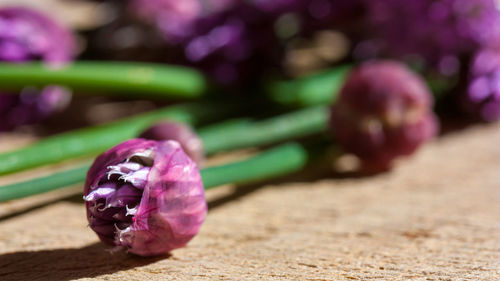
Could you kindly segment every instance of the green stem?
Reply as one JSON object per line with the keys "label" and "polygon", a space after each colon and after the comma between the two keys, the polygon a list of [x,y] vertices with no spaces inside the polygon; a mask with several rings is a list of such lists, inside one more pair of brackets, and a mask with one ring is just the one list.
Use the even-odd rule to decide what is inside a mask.
{"label": "green stem", "polygon": [[[210,105],[202,107],[174,107],[112,123],[107,125],[83,129],[47,138],[30,146],[6,153],[0,154],[0,175],[14,172],[38,166],[46,165],[103,151],[127,139],[135,137],[150,124],[161,119],[169,118],[188,123],[193,124],[200,119],[222,114],[221,109]],[[240,148],[267,145],[290,139],[297,138],[321,132],[326,130],[329,113],[326,106],[303,109],[266,120],[257,122],[253,122],[247,119],[228,122],[210,127],[199,131],[207,154],[211,154],[223,151]]]}
{"label": "green stem", "polygon": [[[292,80],[286,80],[269,82],[267,86],[267,91],[270,98],[278,103],[289,106],[298,107],[325,105],[329,105],[334,103],[346,79],[347,75],[352,69],[352,65],[346,65],[327,70],[300,78]],[[412,69],[416,72],[419,72],[425,76],[428,85],[436,100],[443,98],[448,93],[459,83],[457,77],[451,78],[436,74],[423,72],[422,69]]]}
{"label": "green stem", "polygon": [[205,189],[209,189],[220,185],[233,183],[236,184],[265,180],[300,170],[307,164],[309,158],[307,150],[301,145],[297,143],[287,143],[259,154],[246,160],[234,162],[226,165],[211,167],[204,169],[201,173]]}
{"label": "green stem", "polygon": [[160,98],[194,98],[199,97],[208,89],[207,82],[202,74],[193,69],[177,66],[139,63],[79,61],[61,68],[54,69],[40,63],[13,64],[5,63],[0,63],[0,84],[2,89],[17,90],[28,86],[42,86],[53,84],[69,87],[78,92],[95,93],[109,92],[121,96],[136,96],[144,97],[145,95]]}
{"label": "green stem", "polygon": [[46,176],[12,184],[0,187],[0,202],[2,202],[22,198],[55,190],[82,183],[85,179],[87,171],[91,165],[87,164],[80,167]]}
{"label": "green stem", "polygon": [[136,137],[140,132],[155,122],[165,119],[171,119],[193,125],[198,124],[201,120],[205,121],[212,120],[227,113],[229,107],[223,108],[222,106],[212,105],[192,104],[188,105],[173,106],[110,123],[103,125],[81,129],[58,135],[44,139],[26,147],[5,153],[0,154],[0,175],[11,173],[35,167],[59,162],[65,160],[101,152],[125,140]]}
{"label": "green stem", "polygon": [[292,80],[276,81],[269,83],[267,90],[271,99],[285,105],[302,107],[306,106],[321,105],[328,105],[334,102],[337,94],[340,90],[348,73],[353,68],[349,64],[331,69],[315,74]]}
{"label": "green stem", "polygon": [[298,138],[318,133],[326,130],[329,116],[329,110],[325,105],[318,107],[313,107],[300,110],[265,120],[256,122],[251,122],[243,120],[238,123],[229,124],[224,127],[203,129],[198,132],[202,139],[207,154],[211,154],[217,152],[242,148],[268,145],[294,138]]}
{"label": "green stem", "polygon": [[[220,166],[210,167],[202,170],[201,173],[205,189],[209,189],[220,185],[233,183],[235,184],[259,181],[275,177],[297,171],[303,168],[308,162],[308,152],[302,145],[295,143],[287,143],[244,160],[235,162]],[[21,198],[54,190],[81,183],[85,180],[86,174],[89,166],[88,164],[81,167],[39,178],[0,187],[0,202]]]}

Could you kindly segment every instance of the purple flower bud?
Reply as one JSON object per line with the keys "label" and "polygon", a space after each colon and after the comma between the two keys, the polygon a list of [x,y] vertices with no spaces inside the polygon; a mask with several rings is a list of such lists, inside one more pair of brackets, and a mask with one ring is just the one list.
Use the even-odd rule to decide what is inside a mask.
{"label": "purple flower bud", "polygon": [[479,51],[472,60],[469,71],[469,79],[466,93],[462,101],[462,104],[465,110],[470,113],[477,116],[486,121],[495,121],[500,119],[500,49],[495,49],[491,48]]}
{"label": "purple flower bud", "polygon": [[133,139],[124,142],[110,149],[99,156],[88,171],[84,192],[84,199],[86,203],[89,225],[105,243],[128,249],[130,252],[143,256],[150,256],[164,254],[174,249],[185,246],[197,233],[203,222],[207,212],[207,206],[200,174],[196,165],[184,152],[177,141],[153,141],[141,139]]}
{"label": "purple flower bud", "polygon": [[174,140],[180,143],[185,153],[196,163],[200,166],[203,164],[205,158],[202,140],[192,129],[192,128],[182,123],[176,122],[161,122],[152,126],[140,134],[139,137],[144,139],[161,141],[170,140]]}
{"label": "purple flower bud", "polygon": [[433,100],[428,88],[423,80],[400,63],[389,61],[366,62],[353,71],[348,78],[332,110],[331,123],[337,140],[346,150],[358,156],[369,167],[376,170],[387,170],[395,158],[404,155],[410,155],[423,143],[427,141],[437,133],[438,127],[438,122],[432,111]]}
{"label": "purple flower bud", "polygon": [[[41,60],[50,65],[56,66],[71,60],[76,51],[76,44],[72,34],[49,18],[35,11],[26,8],[13,7],[9,8],[0,8],[0,61],[17,62],[21,63],[32,60]],[[49,86],[40,91],[33,88],[26,88],[18,95],[0,94],[0,131],[7,131],[21,125],[34,123],[64,108],[68,105],[71,98],[70,92],[64,88]]]}

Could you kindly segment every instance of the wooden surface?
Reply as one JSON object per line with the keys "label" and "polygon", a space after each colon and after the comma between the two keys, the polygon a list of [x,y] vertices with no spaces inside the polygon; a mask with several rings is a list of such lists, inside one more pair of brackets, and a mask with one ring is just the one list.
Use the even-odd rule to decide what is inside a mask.
{"label": "wooden surface", "polygon": [[[375,280],[498,280],[500,255],[500,124],[494,125],[479,125],[445,135],[420,151],[416,157],[405,161],[393,172],[373,177],[355,178],[319,178],[310,182],[297,180],[247,187],[238,191],[229,186],[210,191],[207,195],[210,206],[209,215],[199,234],[187,247],[172,252],[170,256],[155,258],[141,258],[123,253],[109,253],[87,226],[81,195],[67,197],[76,191],[57,192],[30,199],[0,204],[0,280],[62,280],[85,279],[114,280]],[[15,137],[0,140],[1,145],[17,142]],[[36,202],[47,202],[51,204],[40,205]]]}

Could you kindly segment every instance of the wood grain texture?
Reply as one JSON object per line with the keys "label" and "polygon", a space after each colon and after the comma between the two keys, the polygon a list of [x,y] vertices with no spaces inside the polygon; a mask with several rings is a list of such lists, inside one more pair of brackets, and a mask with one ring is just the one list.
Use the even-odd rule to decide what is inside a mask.
{"label": "wood grain texture", "polygon": [[51,204],[39,206],[28,199],[0,204],[0,280],[7,280],[237,280],[498,280],[500,265],[500,124],[494,125],[480,125],[446,135],[424,148],[416,157],[406,160],[393,172],[373,177],[357,178],[324,178],[313,181],[288,181],[260,186],[247,187],[239,191],[229,186],[210,191],[207,196],[211,207],[208,217],[199,235],[184,248],[172,252],[170,256],[155,258],[141,258],[121,253],[109,253],[87,226],[80,195],[61,198],[61,194],[52,194],[57,200]]}

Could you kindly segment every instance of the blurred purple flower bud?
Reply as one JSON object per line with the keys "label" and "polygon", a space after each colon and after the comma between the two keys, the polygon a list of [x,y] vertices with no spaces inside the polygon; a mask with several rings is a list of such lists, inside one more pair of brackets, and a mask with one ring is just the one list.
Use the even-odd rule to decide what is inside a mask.
{"label": "blurred purple flower bud", "polygon": [[56,86],[46,86],[41,92],[34,88],[28,87],[23,89],[21,93],[17,95],[9,94],[0,94],[0,118],[2,118],[2,122],[0,122],[0,132],[13,130],[17,127],[28,124],[33,124],[48,117],[53,114],[62,111],[67,107],[71,100],[71,92],[65,88]]}
{"label": "blurred purple flower bud", "polygon": [[[204,1],[194,0],[186,1],[192,9],[188,13],[176,8],[183,1],[165,0],[134,0],[131,6],[135,13],[140,11],[164,33],[168,45],[176,45],[183,49],[185,59],[184,63],[200,68],[218,84],[224,86],[243,86],[252,84],[262,76],[269,73],[280,71],[286,54],[286,44],[294,38],[297,38],[307,30],[316,30],[331,22],[333,15],[342,14],[341,9],[349,0],[338,1],[330,6],[329,0],[279,0],[275,1],[253,0],[248,1],[226,0],[208,0]],[[171,25],[175,26],[178,33],[166,28]],[[180,17],[184,20],[174,20]]]}
{"label": "blurred purple flower bud", "polygon": [[200,174],[196,165],[184,152],[177,141],[152,141],[141,139],[133,139],[124,142],[110,149],[97,157],[88,172],[84,192],[84,199],[86,203],[89,225],[97,234],[102,241],[108,244],[127,249],[131,252],[143,256],[149,256],[165,254],[174,249],[185,246],[197,233],[205,218],[207,211],[207,206]]}
{"label": "blurred purple flower bud", "polygon": [[172,140],[179,142],[185,153],[200,167],[203,163],[205,158],[202,140],[194,131],[192,128],[185,124],[177,122],[171,122],[167,121],[158,123],[152,126],[140,134],[139,137],[144,139],[161,141]]}
{"label": "blurred purple flower bud", "polygon": [[375,170],[385,170],[390,168],[394,159],[400,156],[412,154],[420,145],[436,135],[438,128],[438,122],[432,111],[433,100],[430,91],[423,80],[400,63],[389,61],[378,61],[376,62],[368,62],[360,66],[350,74],[335,104],[332,109],[331,124],[338,142],[348,151],[359,157],[368,168]]}
{"label": "blurred purple flower bud", "polygon": [[76,44],[72,34],[68,31],[45,15],[30,9],[17,7],[0,8],[0,60],[14,62],[23,62],[33,60],[41,60],[50,64],[55,65],[67,62],[71,60],[75,54],[76,50]]}
{"label": "blurred purple flower bud", "polygon": [[476,54],[472,60],[469,71],[469,79],[467,89],[463,98],[462,103],[465,110],[470,113],[478,116],[482,119],[489,122],[499,120],[500,118],[500,49],[495,49],[491,48],[481,50]]}
{"label": "blurred purple flower bud", "polygon": [[[20,63],[32,60],[40,60],[52,66],[57,66],[71,60],[76,52],[76,44],[72,33],[47,17],[30,9],[17,7],[9,7],[0,9],[0,61],[4,61]],[[41,91],[31,88],[26,88],[18,95],[0,94],[0,119],[4,120],[0,123],[0,131],[11,130],[20,125],[35,123],[55,112],[62,110],[68,105],[72,94],[66,89],[50,85]]]}
{"label": "blurred purple flower bud", "polygon": [[[375,1],[365,0],[368,12],[367,33],[374,33],[376,45],[382,46],[381,51],[383,55],[406,59],[423,59],[430,66],[447,76],[458,74],[459,60],[463,54],[469,54],[481,47],[491,45],[497,45],[500,41],[500,7],[496,0],[411,0],[407,1],[393,0],[379,0]],[[371,50],[363,50],[368,54]],[[366,55],[359,54],[362,58]]]}
{"label": "blurred purple flower bud", "polygon": [[[230,0],[132,0],[129,10],[157,26],[165,38],[168,47],[177,46],[184,54],[184,61],[175,61],[200,68],[219,85],[234,88],[248,88],[247,85],[252,85],[264,75],[273,74],[282,70],[290,43],[295,39],[313,36],[316,31],[338,25],[337,18],[353,18],[361,0],[250,0],[246,1]],[[162,52],[163,57],[168,53],[175,53],[177,49]]]}

